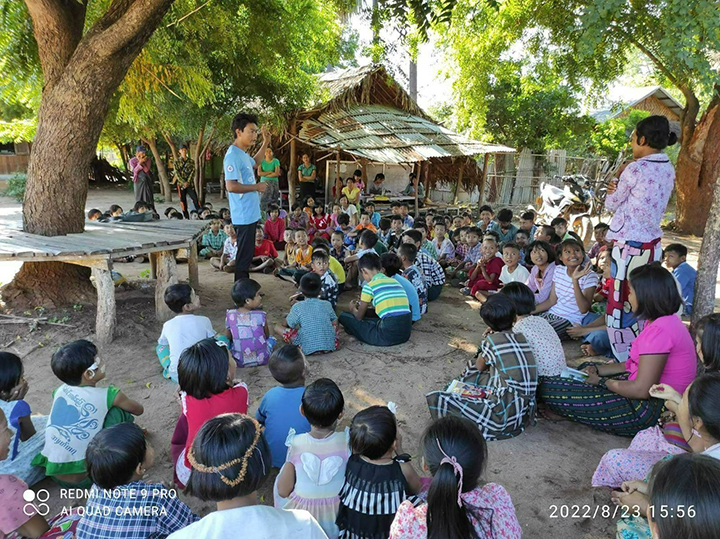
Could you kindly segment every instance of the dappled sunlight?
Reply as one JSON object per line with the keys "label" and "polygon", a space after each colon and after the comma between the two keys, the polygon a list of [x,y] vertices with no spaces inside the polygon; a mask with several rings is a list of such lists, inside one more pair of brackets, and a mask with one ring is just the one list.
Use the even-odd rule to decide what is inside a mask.
{"label": "dappled sunlight", "polygon": [[477,349],[478,343],[474,343],[460,338],[453,338],[448,341],[448,346],[455,349],[474,354]]}

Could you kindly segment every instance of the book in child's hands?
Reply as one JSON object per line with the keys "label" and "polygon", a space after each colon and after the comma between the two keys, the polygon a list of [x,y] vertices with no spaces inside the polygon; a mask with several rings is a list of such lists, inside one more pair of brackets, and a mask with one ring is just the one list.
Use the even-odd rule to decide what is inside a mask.
{"label": "book in child's hands", "polygon": [[566,378],[578,381],[584,381],[588,378],[588,373],[568,367],[561,370],[560,376],[563,378]]}
{"label": "book in child's hands", "polygon": [[454,393],[464,398],[475,399],[485,399],[491,393],[487,390],[458,380],[453,380],[445,391],[450,393]]}

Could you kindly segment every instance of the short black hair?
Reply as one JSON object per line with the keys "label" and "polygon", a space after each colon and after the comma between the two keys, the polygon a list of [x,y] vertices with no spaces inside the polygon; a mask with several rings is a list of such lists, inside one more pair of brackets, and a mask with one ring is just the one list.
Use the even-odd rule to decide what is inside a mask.
{"label": "short black hair", "polygon": [[548,264],[555,262],[556,258],[556,250],[547,242],[540,240],[535,240],[529,244],[527,248],[526,259],[526,263],[533,264],[531,258],[531,252],[536,248],[542,249],[547,254]]}
{"label": "short black hair", "polygon": [[413,244],[408,243],[403,243],[398,247],[397,251],[399,256],[405,256],[411,264],[414,263],[417,256],[418,251],[417,247]]}
{"label": "short black hair", "polygon": [[411,229],[406,231],[405,231],[403,235],[404,235],[411,238],[413,242],[419,243],[422,242],[422,235],[420,231],[416,229]]}
{"label": "short black hair", "polygon": [[655,320],[661,317],[675,314],[684,303],[678,290],[676,281],[670,272],[661,266],[658,261],[635,268],[629,275],[629,281],[635,293],[638,305],[635,316],[649,320]]}
{"label": "short black hair", "polygon": [[302,276],[299,283],[299,288],[303,295],[309,298],[316,298],[320,295],[322,288],[321,278],[317,273],[309,272]]}
{"label": "short black hair", "polygon": [[137,201],[133,207],[133,211],[138,212],[143,208],[147,210],[151,208],[148,204],[148,203],[141,201]]}
{"label": "short black hair", "polygon": [[275,211],[278,211],[279,213],[279,208],[277,204],[269,204],[268,207],[268,213]]}
{"label": "short black hair", "polygon": [[302,209],[304,207],[298,202],[294,202],[291,207],[291,211],[294,211],[298,209]]}
{"label": "short black hair", "polygon": [[261,287],[259,283],[252,279],[247,278],[245,279],[240,279],[234,283],[231,292],[231,297],[237,308],[245,307],[246,301],[251,300],[256,296]]}
{"label": "short black hair", "polygon": [[720,400],[720,373],[715,372],[703,374],[696,378],[689,389],[688,400],[688,406],[690,417],[699,417],[703,422],[704,428],[712,438],[716,440],[720,439],[720,408],[717,404]]}
{"label": "short black hair", "polygon": [[645,145],[657,150],[662,150],[669,146],[676,144],[678,140],[677,134],[670,130],[670,122],[665,116],[657,115],[652,115],[638,122],[635,129],[638,144],[641,137],[645,137]]}
{"label": "short black hair", "polygon": [[482,236],[481,237],[484,242],[488,235],[489,236],[493,238],[498,245],[499,247],[500,243],[500,235],[497,231],[493,230],[486,230]]}
{"label": "short black hair", "polygon": [[[720,492],[717,487],[720,482],[720,463],[716,458],[703,454],[688,453],[674,456],[668,460],[662,460],[653,467],[649,488],[649,506],[655,509],[652,520],[657,527],[657,537],[664,538],[702,539],[716,537],[720,528],[720,513],[717,509],[720,504]],[[686,515],[682,519],[679,514],[674,514],[675,509],[693,507],[693,519]],[[670,512],[661,508],[671,508]]]}
{"label": "short black hair", "polygon": [[94,343],[83,339],[71,342],[58,349],[53,355],[51,361],[51,368],[54,374],[62,381],[68,385],[73,386],[78,386],[82,381],[82,377],[84,372],[93,365],[96,360],[97,354],[97,348]]}
{"label": "short black hair", "polygon": [[19,356],[9,352],[4,352],[0,351],[0,393],[9,392],[17,386],[22,378],[24,370],[22,362]]}
{"label": "short black hair", "polygon": [[495,294],[490,296],[480,309],[480,314],[484,322],[494,331],[507,331],[511,329],[515,321],[517,313],[513,303],[507,295]]}
{"label": "short black hair", "polygon": [[[183,220],[184,218],[183,214],[177,211],[171,213],[171,214],[168,219]],[[205,220],[216,219],[217,215],[212,214],[207,216],[206,216]]]}
{"label": "short black hair", "polygon": [[299,346],[292,344],[286,344],[283,346],[275,349],[271,355],[268,365],[269,370],[274,379],[281,384],[289,384],[297,382],[304,378],[305,368],[305,358]]}
{"label": "short black hair", "polygon": [[369,249],[374,248],[378,241],[378,237],[377,234],[368,229],[363,230],[358,239],[358,242],[363,244]]}
{"label": "short black hair", "polygon": [[523,316],[530,315],[535,308],[536,304],[534,295],[530,288],[525,284],[520,282],[511,282],[500,288],[500,293],[508,297],[512,303],[518,316]]}
{"label": "short black hair", "polygon": [[513,218],[513,211],[507,208],[505,208],[500,210],[497,214],[497,218],[498,222],[511,222]]}
{"label": "short black hair", "polygon": [[433,227],[442,226],[440,227],[447,228],[446,222],[444,220],[438,220],[438,221],[433,223]]}
{"label": "short black hair", "polygon": [[335,424],[344,409],[344,398],[341,391],[335,382],[327,378],[321,378],[307,386],[302,396],[302,407],[303,413],[310,425],[321,428],[326,428]]}
{"label": "short black hair", "polygon": [[395,214],[390,217],[390,221],[398,221],[403,222],[403,217],[397,214]]}
{"label": "short black hair", "polygon": [[102,216],[102,212],[98,209],[92,209],[88,211],[87,215],[88,219],[90,219],[96,215],[98,215]]}
{"label": "short black hair", "polygon": [[561,255],[565,247],[569,246],[573,246],[578,247],[582,250],[583,254],[585,253],[585,249],[583,243],[573,237],[571,237],[562,241],[559,246],[558,251],[558,258],[560,263],[562,264]]}
{"label": "short black hair", "polygon": [[[204,472],[192,468],[186,489],[187,493],[204,501],[218,502],[249,495],[262,487],[271,469],[271,453],[264,434],[259,435],[258,442],[254,449],[250,450],[261,426],[255,420],[247,415],[235,413],[220,415],[206,421],[194,438],[191,450],[193,457],[197,464],[210,468],[219,467],[233,461],[237,463],[219,472],[210,471]],[[238,478],[245,467],[245,473],[241,481],[234,486],[226,484],[221,478],[221,475],[232,483]]]}
{"label": "short black hair", "polygon": [[122,207],[116,204],[112,204],[109,209],[110,213],[113,213],[119,210],[122,210]]}
{"label": "short black hair", "polygon": [[534,221],[535,219],[535,213],[530,211],[526,211],[521,214],[521,219],[523,220],[527,220]]}
{"label": "short black hair", "polygon": [[568,222],[565,218],[561,217],[556,217],[551,221],[550,226],[554,227],[559,224],[563,224],[567,225],[569,223]]}
{"label": "short black hair", "polygon": [[401,206],[400,202],[392,202],[391,204],[391,208],[399,208]]}
{"label": "short black hair", "polygon": [[381,218],[379,222],[379,229],[384,230],[386,230],[390,228],[391,224],[391,220],[387,218]]}
{"label": "short black hair", "polygon": [[233,118],[231,126],[233,140],[237,137],[236,131],[239,130],[242,132],[248,124],[258,124],[258,118],[256,115],[248,113],[239,113]]}
{"label": "short black hair", "polygon": [[715,313],[704,316],[698,321],[695,329],[697,338],[700,342],[700,349],[705,372],[716,372],[720,371],[720,313]]}
{"label": "short black hair", "polygon": [[686,246],[678,243],[674,243],[667,246],[664,251],[667,252],[672,252],[676,253],[679,257],[687,257],[688,250]]}
{"label": "short black hair", "polygon": [[358,261],[358,271],[364,270],[371,271],[375,271],[379,272],[382,270],[382,266],[380,258],[377,254],[373,253],[368,253],[360,257]]}
{"label": "short black hair", "polygon": [[370,200],[366,202],[364,207],[365,209],[369,207],[375,208],[375,204],[374,201]]}
{"label": "short black hair", "polygon": [[610,227],[609,224],[602,222],[600,222],[594,226],[594,230],[599,230],[608,229],[608,231]]}
{"label": "short black hair", "polygon": [[364,456],[369,459],[374,460],[381,458],[390,450],[397,437],[397,423],[394,415],[387,406],[379,406],[375,405],[358,412],[353,419],[350,429],[350,446],[352,453]]}
{"label": "short black hair", "polygon": [[502,250],[504,250],[506,248],[511,248],[517,250],[519,253],[521,249],[520,248],[515,242],[510,241],[505,243],[502,246]]}
{"label": "short black hair", "polygon": [[101,429],[88,444],[85,456],[88,474],[93,483],[103,489],[112,489],[130,482],[138,466],[145,460],[147,449],[147,442],[142,428],[135,424],[125,422]]}
{"label": "short black hair", "polygon": [[[313,251],[311,257],[311,261],[319,260],[327,262],[329,261],[329,254],[325,249],[321,248],[317,248],[313,245]],[[313,239],[313,244],[314,244],[318,238]],[[319,245],[324,245],[321,241]]]}
{"label": "short black hair", "polygon": [[402,270],[402,263],[398,255],[394,253],[388,252],[381,255],[381,262],[386,275],[389,277],[393,277],[394,275],[399,274]]}
{"label": "short black hair", "polygon": [[179,283],[181,284],[174,284],[167,287],[164,293],[164,300],[167,306],[175,313],[181,313],[184,306],[191,303],[193,290],[189,284]]}
{"label": "short black hair", "polygon": [[233,223],[231,219],[225,219],[223,222],[223,227],[228,225],[233,226]]}
{"label": "short black hair", "polygon": [[356,169],[353,174],[353,177],[358,176],[362,177],[362,170],[360,169]]}
{"label": "short black hair", "polygon": [[165,216],[166,218],[172,212],[177,212],[177,210],[173,207],[169,207],[165,209],[163,213]]}
{"label": "short black hair", "polygon": [[[483,211],[487,211],[494,215],[494,211],[491,206],[487,205],[481,205],[478,210],[478,213],[482,213]],[[471,216],[467,212],[463,214],[463,217],[467,216]]]}
{"label": "short black hair", "polygon": [[228,368],[229,363],[227,346],[213,338],[206,338],[185,349],[180,356],[178,367],[178,379],[181,390],[196,399],[204,399],[221,393],[228,388],[227,382]]}
{"label": "short black hair", "polygon": [[471,227],[461,227],[466,229],[466,234],[472,234],[477,235],[480,240],[483,236],[483,231],[478,227],[473,226]]}
{"label": "short black hair", "polygon": [[383,173],[379,173],[375,175],[374,181],[377,181],[379,179],[385,179],[385,175]]}
{"label": "short black hair", "polygon": [[400,207],[403,207],[408,209],[409,211],[409,207],[410,207],[408,203],[406,202],[401,202]]}
{"label": "short black hair", "polygon": [[337,235],[338,235],[344,238],[345,234],[340,230],[334,230],[331,235],[331,237]]}
{"label": "short black hair", "polygon": [[530,237],[530,233],[528,230],[520,228],[520,229],[517,230],[516,235],[521,234],[525,236],[529,239]]}
{"label": "short black hair", "polygon": [[337,220],[338,225],[340,225],[344,226],[349,225],[350,221],[350,217],[349,215],[345,213],[340,213],[342,214],[338,215]]}

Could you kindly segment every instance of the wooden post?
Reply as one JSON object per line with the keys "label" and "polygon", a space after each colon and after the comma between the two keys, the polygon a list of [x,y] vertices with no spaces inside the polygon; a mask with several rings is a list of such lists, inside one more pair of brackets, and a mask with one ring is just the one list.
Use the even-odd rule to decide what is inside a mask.
{"label": "wooden post", "polygon": [[[335,184],[337,184],[337,180],[340,180],[341,176],[340,175],[340,160],[341,156],[340,151],[336,151],[336,177]],[[336,198],[339,198],[340,193],[336,193]],[[330,210],[332,210],[332,207],[330,207]]]}
{"label": "wooden post", "polygon": [[106,345],[112,342],[116,323],[116,311],[115,288],[109,264],[107,269],[95,266],[91,267],[91,273],[94,279],[97,293],[96,334],[96,339],[99,345]]}
{"label": "wooden post", "polygon": [[288,173],[288,186],[289,192],[288,199],[290,209],[295,202],[295,188],[297,169],[297,147],[296,143],[297,127],[297,120],[291,120],[290,133],[291,138],[290,143],[290,161]]}
{"label": "wooden post", "polygon": [[188,277],[190,286],[197,291],[199,284],[198,259],[198,249],[197,240],[193,240],[190,244],[188,251]]}
{"label": "wooden post", "polygon": [[458,205],[459,194],[463,178],[465,163],[465,159],[462,159],[460,165],[458,176],[453,199],[453,205]]}
{"label": "wooden post", "polygon": [[424,178],[423,180],[425,197],[424,200],[430,200],[430,181],[431,161],[426,161],[424,169]]}
{"label": "wooden post", "polygon": [[369,180],[367,174],[367,166],[368,160],[365,158],[361,158],[361,164],[362,178],[365,184],[364,194],[368,195],[369,191]]}
{"label": "wooden post", "polygon": [[489,160],[490,154],[485,152],[484,157],[484,161],[482,173],[481,178],[481,182],[479,188],[479,205],[482,205],[484,201],[483,199],[486,182],[488,174]]}
{"label": "wooden post", "polygon": [[154,281],[157,277],[157,253],[148,253],[149,260],[150,272],[150,278]]}
{"label": "wooden post", "polygon": [[164,294],[167,287],[178,282],[177,276],[175,259],[173,251],[162,251],[157,254],[157,276],[155,293],[156,309],[156,317],[159,322],[164,322],[173,317],[174,313],[166,306],[164,299]]}
{"label": "wooden post", "polygon": [[421,163],[415,165],[415,169],[414,170],[416,175],[414,183],[414,218],[418,218],[420,214],[419,213],[418,187],[420,181],[420,177],[422,173],[424,162],[419,162]]}

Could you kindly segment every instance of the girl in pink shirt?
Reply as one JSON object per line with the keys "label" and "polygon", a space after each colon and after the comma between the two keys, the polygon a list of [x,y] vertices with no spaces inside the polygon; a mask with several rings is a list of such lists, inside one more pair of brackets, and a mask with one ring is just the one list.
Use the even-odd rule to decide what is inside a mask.
{"label": "girl in pink shirt", "polygon": [[683,303],[673,276],[658,263],[637,267],[630,275],[628,301],[632,310],[645,326],[633,343],[628,361],[614,364],[585,364],[581,366],[587,375],[585,382],[549,376],[541,381],[537,394],[551,412],[588,425],[599,430],[625,436],[633,436],[642,430],[655,425],[664,409],[664,401],[651,396],[650,389],[655,384],[668,384],[682,393],[694,378],[696,370],[695,346],[689,332],[675,314]]}

